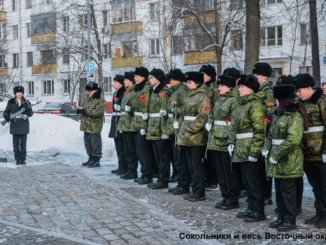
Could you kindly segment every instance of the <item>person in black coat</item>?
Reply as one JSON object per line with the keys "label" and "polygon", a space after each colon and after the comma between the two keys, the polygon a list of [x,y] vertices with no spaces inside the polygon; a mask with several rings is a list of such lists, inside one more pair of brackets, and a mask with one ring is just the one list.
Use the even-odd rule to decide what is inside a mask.
{"label": "person in black coat", "polygon": [[[6,108],[3,114],[4,119],[8,122],[10,122],[10,132],[13,136],[13,141],[14,155],[17,165],[25,165],[26,155],[26,147],[27,135],[29,132],[29,122],[28,117],[32,117],[33,113],[30,102],[24,98],[23,93],[24,95],[24,88],[21,86],[16,86],[13,90],[15,97],[9,100]],[[24,112],[19,116],[13,119],[10,119],[10,115],[19,111],[24,109]]]}

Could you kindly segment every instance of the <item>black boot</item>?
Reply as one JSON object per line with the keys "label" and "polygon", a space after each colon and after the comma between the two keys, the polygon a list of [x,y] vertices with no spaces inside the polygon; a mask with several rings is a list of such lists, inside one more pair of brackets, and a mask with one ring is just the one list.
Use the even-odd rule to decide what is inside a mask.
{"label": "black boot", "polygon": [[82,166],[88,166],[92,159],[90,155],[87,161],[82,163]]}
{"label": "black boot", "polygon": [[244,210],[246,211],[242,211],[238,213],[237,213],[236,217],[239,218],[244,218],[248,216],[248,215],[252,213],[252,210],[248,209]]}
{"label": "black boot", "polygon": [[245,217],[244,221],[247,222],[256,222],[261,221],[266,219],[266,217],[264,213],[253,212],[249,214]]}
{"label": "black boot", "polygon": [[98,157],[92,157],[92,159],[90,163],[88,164],[88,168],[100,167],[100,158]]}
{"label": "black boot", "polygon": [[115,169],[111,171],[112,174],[116,174],[119,173],[120,169],[119,171],[119,168]]}
{"label": "black boot", "polygon": [[221,207],[226,205],[227,199],[228,198],[223,198],[221,202],[216,203],[215,208],[220,209],[221,209]]}
{"label": "black boot", "polygon": [[316,223],[316,227],[320,229],[325,228],[326,228],[326,218],[325,217],[323,218],[318,222]]}
{"label": "black boot", "polygon": [[279,217],[277,219],[269,223],[269,227],[272,228],[277,228],[283,223],[283,219]]}
{"label": "black boot", "polygon": [[309,219],[304,222],[305,224],[314,225],[321,221],[322,219],[323,218],[317,215],[313,216],[313,217]]}
{"label": "black boot", "polygon": [[289,231],[295,229],[297,229],[297,227],[295,223],[291,222],[292,223],[288,222],[286,222],[282,223],[282,224],[278,226],[277,230],[279,231],[286,232],[284,231]]}

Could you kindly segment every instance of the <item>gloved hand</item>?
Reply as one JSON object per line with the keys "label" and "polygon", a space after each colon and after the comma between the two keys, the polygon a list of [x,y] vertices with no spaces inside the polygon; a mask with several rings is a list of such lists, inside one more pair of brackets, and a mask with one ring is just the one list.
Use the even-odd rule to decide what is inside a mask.
{"label": "gloved hand", "polygon": [[148,120],[148,113],[144,113],[142,114],[142,118],[145,122],[145,120]]}
{"label": "gloved hand", "polygon": [[266,158],[268,156],[269,152],[268,150],[264,149],[261,151],[262,156],[264,156]]}
{"label": "gloved hand", "polygon": [[166,111],[161,109],[159,113],[161,117],[163,117],[167,116],[167,112]]}
{"label": "gloved hand", "polygon": [[322,157],[323,163],[326,163],[326,154],[322,154]]}
{"label": "gloved hand", "polygon": [[205,130],[206,128],[207,132],[210,132],[212,126],[211,123],[206,123],[205,126]]}
{"label": "gloved hand", "polygon": [[248,161],[251,162],[257,162],[258,160],[258,159],[253,157],[249,155],[248,157]]}
{"label": "gloved hand", "polygon": [[169,135],[163,134],[162,133],[161,139],[163,140],[165,140],[169,139]]}
{"label": "gloved hand", "polygon": [[114,110],[119,111],[121,110],[121,106],[117,104],[114,104]]}
{"label": "gloved hand", "polygon": [[127,105],[125,105],[125,112],[131,112],[131,107]]}
{"label": "gloved hand", "polygon": [[78,108],[77,111],[77,115],[82,114],[82,115],[86,115],[86,109],[82,108]]}
{"label": "gloved hand", "polygon": [[277,161],[272,158],[274,157],[270,157],[269,160],[271,164],[277,164]]}
{"label": "gloved hand", "polygon": [[178,121],[174,121],[173,123],[173,127],[175,130],[179,129],[179,125]]}
{"label": "gloved hand", "polygon": [[230,156],[232,156],[234,149],[234,145],[233,144],[229,144],[227,148],[228,152],[229,152]]}
{"label": "gloved hand", "polygon": [[144,129],[140,129],[140,135],[144,136],[145,134],[146,136],[146,130]]}

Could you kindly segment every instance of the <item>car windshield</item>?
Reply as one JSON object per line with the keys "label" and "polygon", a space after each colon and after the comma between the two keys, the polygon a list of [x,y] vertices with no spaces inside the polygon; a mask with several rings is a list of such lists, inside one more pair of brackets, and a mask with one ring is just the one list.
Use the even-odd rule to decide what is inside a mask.
{"label": "car windshield", "polygon": [[46,104],[42,109],[60,109],[61,108],[61,104],[59,103],[48,103],[50,104]]}

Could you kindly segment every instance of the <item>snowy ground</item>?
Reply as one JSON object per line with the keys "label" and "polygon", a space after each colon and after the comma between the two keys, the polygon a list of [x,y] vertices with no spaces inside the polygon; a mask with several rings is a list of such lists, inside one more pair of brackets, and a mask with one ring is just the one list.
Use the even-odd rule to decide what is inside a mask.
{"label": "snowy ground", "polygon": [[[63,117],[57,115],[43,114],[35,114],[30,119],[30,133],[27,139],[27,165],[35,165],[49,163],[56,161],[74,165],[80,165],[87,157],[83,140],[83,132],[79,131],[80,123],[69,118]],[[8,157],[8,163],[1,163],[1,166],[12,167],[16,167],[13,155],[12,137],[9,133],[9,126],[7,123],[4,127],[0,126],[0,157]],[[105,122],[102,133],[103,150],[102,165],[108,164],[114,162],[115,162],[116,157],[113,139],[108,138],[110,126],[108,122]]]}

